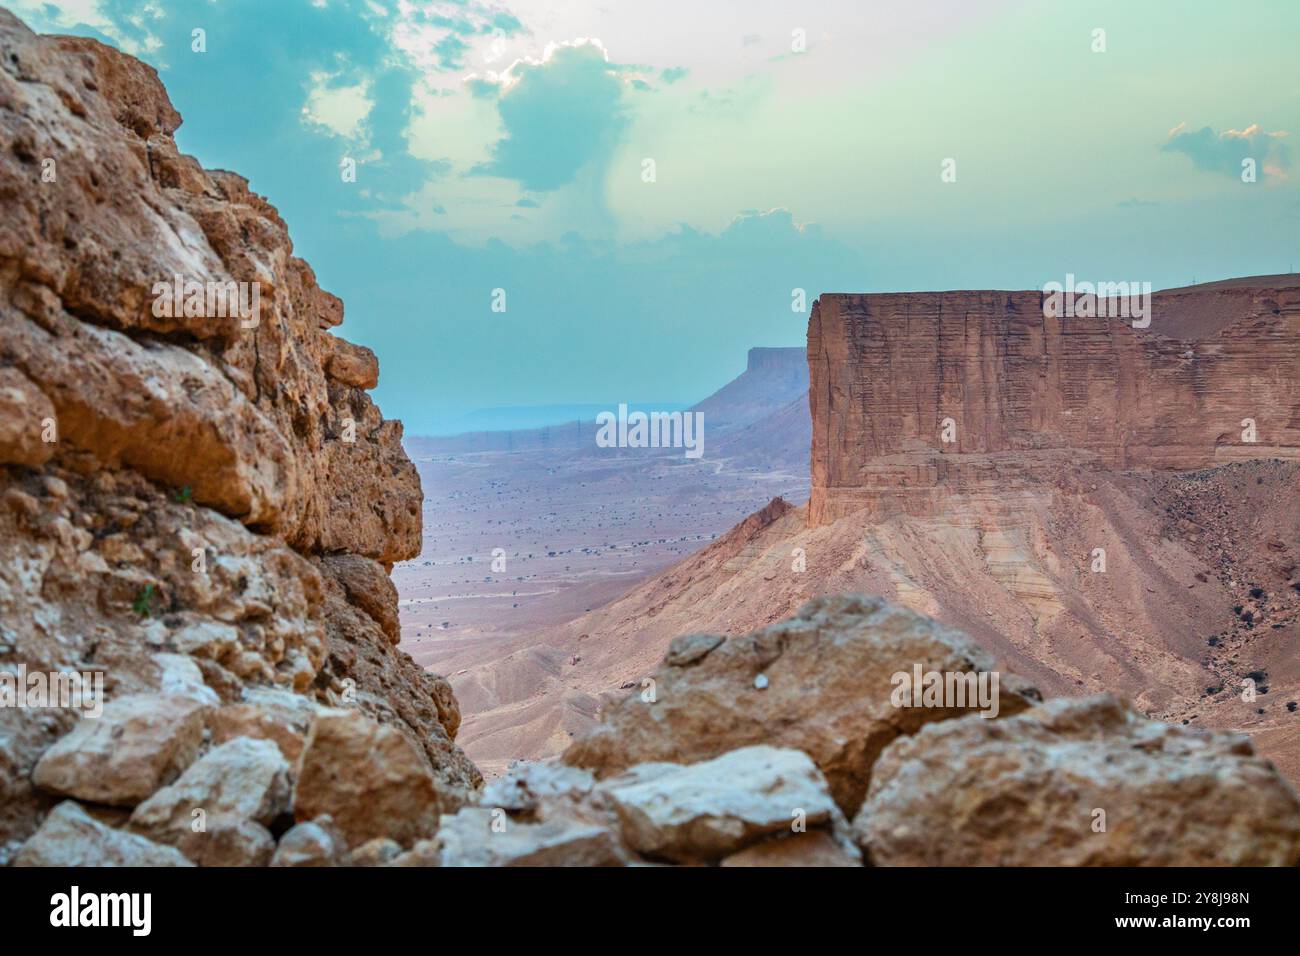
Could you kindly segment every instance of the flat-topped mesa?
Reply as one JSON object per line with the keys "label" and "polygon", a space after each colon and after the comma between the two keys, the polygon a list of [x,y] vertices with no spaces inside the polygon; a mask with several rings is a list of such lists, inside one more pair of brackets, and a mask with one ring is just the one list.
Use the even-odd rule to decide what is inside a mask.
{"label": "flat-topped mesa", "polygon": [[1155,293],[1148,328],[1135,328],[1130,318],[1045,316],[1043,292],[971,291],[877,294],[823,294],[813,306],[807,337],[813,429],[810,524],[819,526],[851,512],[935,514],[950,494],[1009,487],[1041,478],[1062,463],[1092,463],[1111,468],[1195,469],[1242,458],[1300,458],[1300,275],[1238,279]]}

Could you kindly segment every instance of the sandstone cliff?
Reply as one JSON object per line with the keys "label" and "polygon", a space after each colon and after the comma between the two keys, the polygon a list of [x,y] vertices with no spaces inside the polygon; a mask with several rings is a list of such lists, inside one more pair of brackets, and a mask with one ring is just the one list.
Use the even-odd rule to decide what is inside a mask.
{"label": "sandstone cliff", "polygon": [[[59,796],[128,808],[169,782],[221,734],[278,739],[285,759],[295,759],[317,706],[353,706],[412,747],[412,775],[426,777],[450,809],[467,799],[481,779],[453,743],[460,717],[448,685],[397,651],[396,595],[386,569],[420,547],[421,493],[415,470],[400,447],[401,423],[385,420],[366,393],[379,376],[374,354],[331,333],[344,317],[341,301],[318,287],[309,265],[294,256],[287,228],[273,207],[236,174],[206,169],[177,150],[172,135],[181,121],[152,69],[91,39],[36,36],[0,9],[0,552],[0,664],[34,671],[103,671],[108,704],[100,728],[120,735],[112,747],[65,711],[0,708],[0,856],[10,855]],[[212,308],[211,288],[242,290],[252,309]],[[187,309],[158,292],[180,279]],[[288,808],[248,818],[262,828]]]}
{"label": "sandstone cliff", "polygon": [[[1149,714],[1178,722],[1248,731],[1294,782],[1300,777],[1300,467],[1300,279],[1266,275],[1155,294],[1151,327],[1137,330],[1123,320],[1045,319],[1039,292],[963,292],[820,297],[810,321],[813,498],[807,508],[768,506],[718,541],[605,606],[545,636],[552,652],[582,656],[569,673],[572,723],[581,725],[595,709],[576,697],[637,682],[678,633],[705,630],[734,635],[787,618],[810,598],[852,592],[879,594],[966,631],[999,660],[1055,694],[1118,693]],[[1267,692],[1247,700],[1242,681],[1261,684]],[[1254,419],[1254,442],[1244,440],[1242,420]],[[943,442],[944,418],[952,418],[954,442]]]}
{"label": "sandstone cliff", "polygon": [[819,296],[807,332],[813,431],[810,525],[822,525],[851,512],[937,514],[951,495],[988,488],[998,492],[1034,484],[1065,460],[1120,469],[1140,467],[1188,470],[1245,458],[1300,458],[1300,278],[1293,275],[1235,280],[1154,294],[1149,328],[1135,328],[1127,318],[1045,317],[1043,293],[990,291]]}

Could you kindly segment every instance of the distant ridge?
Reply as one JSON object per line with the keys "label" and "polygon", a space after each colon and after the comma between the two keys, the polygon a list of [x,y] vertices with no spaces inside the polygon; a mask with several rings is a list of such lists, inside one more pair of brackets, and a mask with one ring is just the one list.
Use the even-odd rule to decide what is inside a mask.
{"label": "distant ridge", "polygon": [[[803,415],[807,417],[808,364],[805,347],[756,347],[748,350],[746,371],[688,410],[704,413],[708,439],[731,439],[738,430],[748,428],[786,410],[792,403],[802,401]],[[471,432],[450,436],[410,436],[403,442],[411,454],[420,455],[560,449],[598,453],[595,443],[595,412],[591,416],[538,428]],[[755,457],[759,446],[771,446],[780,440],[764,431],[756,432],[754,442],[729,442],[732,453]],[[797,446],[795,453],[805,468],[811,432],[809,427],[793,434]],[[677,406],[636,404],[631,407],[646,410],[677,410]],[[784,447],[774,450],[784,462],[790,455]]]}

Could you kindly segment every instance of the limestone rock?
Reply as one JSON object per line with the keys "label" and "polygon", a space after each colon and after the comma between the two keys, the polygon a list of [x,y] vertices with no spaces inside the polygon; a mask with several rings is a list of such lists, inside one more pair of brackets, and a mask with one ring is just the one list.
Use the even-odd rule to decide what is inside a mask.
{"label": "limestone rock", "polygon": [[174,695],[132,695],[109,701],[99,718],[84,717],[72,730],[47,750],[33,770],[33,782],[42,790],[87,801],[120,806],[133,806],[176,778],[194,759],[201,743],[207,706],[189,697]]}
{"label": "limestone rock", "polygon": [[239,737],[215,747],[189,767],[176,782],[160,790],[136,808],[130,819],[130,828],[157,841],[178,847],[190,859],[205,865],[265,865],[276,847],[265,827],[290,808],[289,765],[274,742]]}
{"label": "limestone rock", "polygon": [[324,710],[314,720],[301,759],[293,802],[294,816],[300,823],[328,813],[352,848],[378,837],[387,837],[404,846],[435,833],[444,801],[424,756],[406,736],[353,710]]}
{"label": "limestone rock", "polygon": [[343,839],[334,826],[331,818],[327,815],[315,819],[296,824],[285,833],[277,847],[269,865],[279,867],[328,867],[341,865],[345,855],[345,845]]}
{"label": "limestone rock", "polygon": [[[638,763],[653,761],[692,763],[756,743],[798,749],[810,755],[826,778],[838,805],[850,816],[862,801],[875,759],[887,744],[927,723],[957,716],[969,707],[893,707],[891,676],[921,666],[923,671],[987,672],[996,669],[990,655],[959,632],[878,598],[851,596],[817,599],[805,605],[795,617],[739,638],[687,636],[676,640],[655,676],[655,702],[645,703],[639,690],[607,707],[601,725],[568,748],[563,760],[604,777]],[[1015,714],[1036,702],[1033,690],[1003,687],[999,703],[1001,715]],[[762,673],[769,685],[760,691],[754,681]]]}
{"label": "limestone rock", "polygon": [[931,725],[891,745],[878,760],[868,797],[852,826],[874,865],[1116,865],[1120,866],[1295,865],[1300,861],[1300,800],[1266,760],[1256,756],[1250,740],[1232,733],[1205,731],[1155,722],[1138,715],[1112,695],[1055,700],[1007,720],[988,721],[973,717]]}
{"label": "limestone rock", "polygon": [[371,867],[387,865],[403,854],[403,850],[400,844],[390,838],[380,837],[368,841],[355,849],[349,854],[347,865],[358,867]]}
{"label": "limestone rock", "polygon": [[63,801],[47,816],[38,831],[26,842],[13,861],[13,866],[94,867],[143,866],[148,867],[193,865],[180,852],[169,846],[160,845],[138,835],[115,829],[94,819],[74,801]]}
{"label": "limestone rock", "polygon": [[213,712],[209,720],[212,742],[219,745],[238,737],[248,737],[273,741],[291,767],[295,766],[302,752],[312,719],[320,708],[313,701],[298,694],[272,688],[249,688],[244,691],[240,701],[223,706]]}
{"label": "limestone rock", "polygon": [[444,819],[437,835],[437,846],[442,866],[618,866],[628,863],[629,857],[612,827],[577,815],[559,814],[549,816],[539,822],[522,822],[511,819],[502,810],[483,807],[467,807]]}
{"label": "limestone rock", "polygon": [[795,824],[811,826],[830,823],[837,810],[822,775],[805,752],[754,745],[736,750],[717,758],[688,766],[658,763],[641,764],[599,785],[600,792],[610,800],[622,823],[625,838],[634,849],[649,858],[685,862],[717,860],[767,836],[792,829]]}

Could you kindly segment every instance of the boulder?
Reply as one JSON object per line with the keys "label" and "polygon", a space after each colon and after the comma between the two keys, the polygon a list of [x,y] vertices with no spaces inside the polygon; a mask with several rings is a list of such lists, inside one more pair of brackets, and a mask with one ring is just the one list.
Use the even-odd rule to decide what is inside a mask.
{"label": "boulder", "polygon": [[[655,676],[654,702],[646,703],[639,689],[605,708],[601,724],[565,751],[564,762],[607,776],[643,762],[692,763],[757,743],[802,750],[816,762],[843,812],[851,817],[865,794],[873,763],[888,743],[925,725],[977,709],[970,701],[966,707],[895,707],[893,674],[912,674],[918,664],[923,672],[992,672],[995,668],[993,657],[960,632],[879,598],[847,596],[820,598],[807,603],[795,617],[741,637],[688,635],[674,641]],[[1040,699],[1036,691],[1008,680],[1001,683],[998,714],[1005,716],[1024,710]]]}
{"label": "boulder", "polygon": [[609,800],[621,821],[624,836],[631,847],[648,858],[681,863],[715,861],[769,835],[832,822],[837,811],[826,782],[810,758],[801,751],[753,745],[711,760],[687,766],[661,763],[643,764],[600,784],[597,791]]}
{"label": "boulder", "polygon": [[340,865],[345,857],[345,847],[343,839],[333,824],[332,818],[327,815],[315,819],[296,824],[285,833],[277,846],[270,864],[277,867],[328,867]]}
{"label": "boulder", "polygon": [[550,815],[539,822],[514,821],[500,808],[467,807],[444,819],[437,835],[437,850],[442,866],[481,867],[490,866],[621,866],[630,859],[613,827],[568,813]]}
{"label": "boulder", "polygon": [[300,762],[293,803],[295,819],[302,822],[324,814],[330,815],[351,849],[377,837],[387,837],[404,846],[435,833],[443,800],[424,754],[403,734],[354,710],[328,709],[320,711],[312,724]]}
{"label": "boulder", "polygon": [[11,865],[18,866],[81,867],[160,867],[193,865],[185,856],[172,847],[157,844],[144,837],[113,828],[94,819],[74,801],[63,801],[47,816],[38,830],[22,847]]}
{"label": "boulder", "polygon": [[241,736],[216,747],[190,766],[175,783],[163,788],[134,809],[129,827],[157,841],[175,846],[189,858],[204,865],[265,865],[276,847],[266,827],[290,807],[289,765],[274,742]]}
{"label": "boulder", "polygon": [[987,721],[971,717],[934,724],[891,745],[877,763],[868,796],[852,826],[872,864],[938,866],[1000,865],[1111,866],[1296,865],[1300,860],[1300,800],[1267,760],[1256,755],[1252,743],[1241,735],[1165,724],[1144,718],[1111,694],[1079,699],[1057,699],[1008,720]]}
{"label": "boulder", "polygon": [[223,706],[212,713],[209,724],[213,744],[221,744],[238,737],[246,737],[269,740],[275,743],[290,766],[295,766],[302,752],[312,719],[320,708],[309,698],[288,691],[271,688],[249,688],[244,691],[240,701]]}
{"label": "boulder", "polygon": [[133,806],[176,778],[193,761],[201,744],[207,706],[187,695],[124,695],[107,703],[100,718],[84,718],[44,753],[33,772],[33,782],[44,791],[87,801],[119,806]]}

